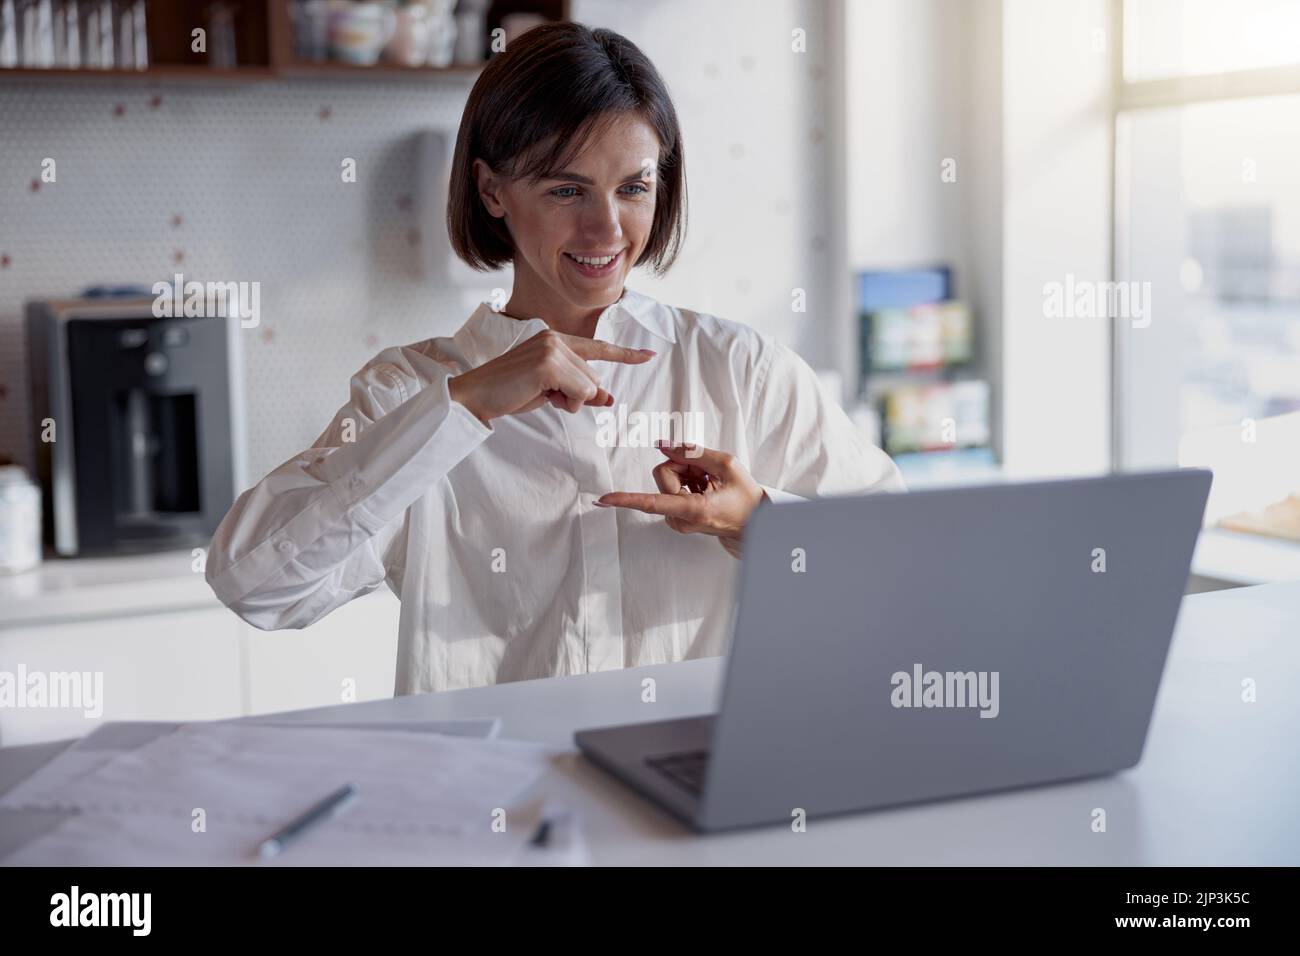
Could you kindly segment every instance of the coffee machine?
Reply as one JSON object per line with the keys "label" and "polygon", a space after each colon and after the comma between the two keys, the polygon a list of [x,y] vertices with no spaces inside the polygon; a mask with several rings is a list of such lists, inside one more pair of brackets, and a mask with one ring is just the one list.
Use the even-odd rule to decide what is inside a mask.
{"label": "coffee machine", "polygon": [[232,502],[241,473],[242,409],[236,388],[239,320],[231,317],[156,317],[152,298],[87,299],[29,301],[26,319],[36,472],[43,491],[45,539],[59,556],[98,555],[205,546]]}

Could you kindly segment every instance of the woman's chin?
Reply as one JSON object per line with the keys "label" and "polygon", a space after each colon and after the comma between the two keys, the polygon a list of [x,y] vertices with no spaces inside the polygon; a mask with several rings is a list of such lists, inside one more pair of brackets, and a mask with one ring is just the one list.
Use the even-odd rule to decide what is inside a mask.
{"label": "woman's chin", "polygon": [[602,308],[616,301],[622,293],[625,276],[620,273],[597,279],[580,278],[575,281],[571,276],[563,285],[567,299],[582,308]]}

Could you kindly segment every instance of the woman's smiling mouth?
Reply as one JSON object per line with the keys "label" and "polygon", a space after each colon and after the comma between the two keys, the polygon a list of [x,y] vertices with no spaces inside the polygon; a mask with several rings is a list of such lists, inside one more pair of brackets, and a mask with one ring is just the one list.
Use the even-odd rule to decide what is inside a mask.
{"label": "woman's smiling mouth", "polygon": [[625,250],[616,251],[618,252],[593,255],[578,255],[567,252],[563,254],[577,272],[585,278],[603,278],[613,273],[620,263]]}

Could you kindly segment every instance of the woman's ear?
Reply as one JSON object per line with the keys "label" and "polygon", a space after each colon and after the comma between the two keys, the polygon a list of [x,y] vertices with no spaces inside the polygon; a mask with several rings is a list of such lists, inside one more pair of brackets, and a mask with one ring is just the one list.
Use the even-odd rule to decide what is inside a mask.
{"label": "woman's ear", "polygon": [[501,177],[494,173],[485,161],[481,159],[474,159],[472,166],[472,171],[475,178],[478,193],[490,215],[499,218],[504,218],[506,211],[501,195],[504,183]]}

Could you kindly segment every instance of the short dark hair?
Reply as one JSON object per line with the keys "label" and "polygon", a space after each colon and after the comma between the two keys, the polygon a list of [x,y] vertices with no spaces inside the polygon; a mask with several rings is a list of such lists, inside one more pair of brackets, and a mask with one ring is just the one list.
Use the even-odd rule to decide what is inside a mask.
{"label": "short dark hair", "polygon": [[540,25],[524,33],[488,62],[471,91],[460,123],[450,178],[447,223],[452,247],[460,258],[480,272],[498,268],[513,260],[515,250],[505,222],[489,213],[481,199],[472,166],[480,158],[496,173],[536,180],[566,167],[587,140],[620,114],[632,112],[644,119],[657,135],[661,147],[656,179],[656,206],[649,239],[635,266],[650,262],[657,273],[664,273],[676,258],[686,234],[686,188],[683,147],[677,116],[666,86],[653,65],[637,46],[616,32],[565,21]]}

